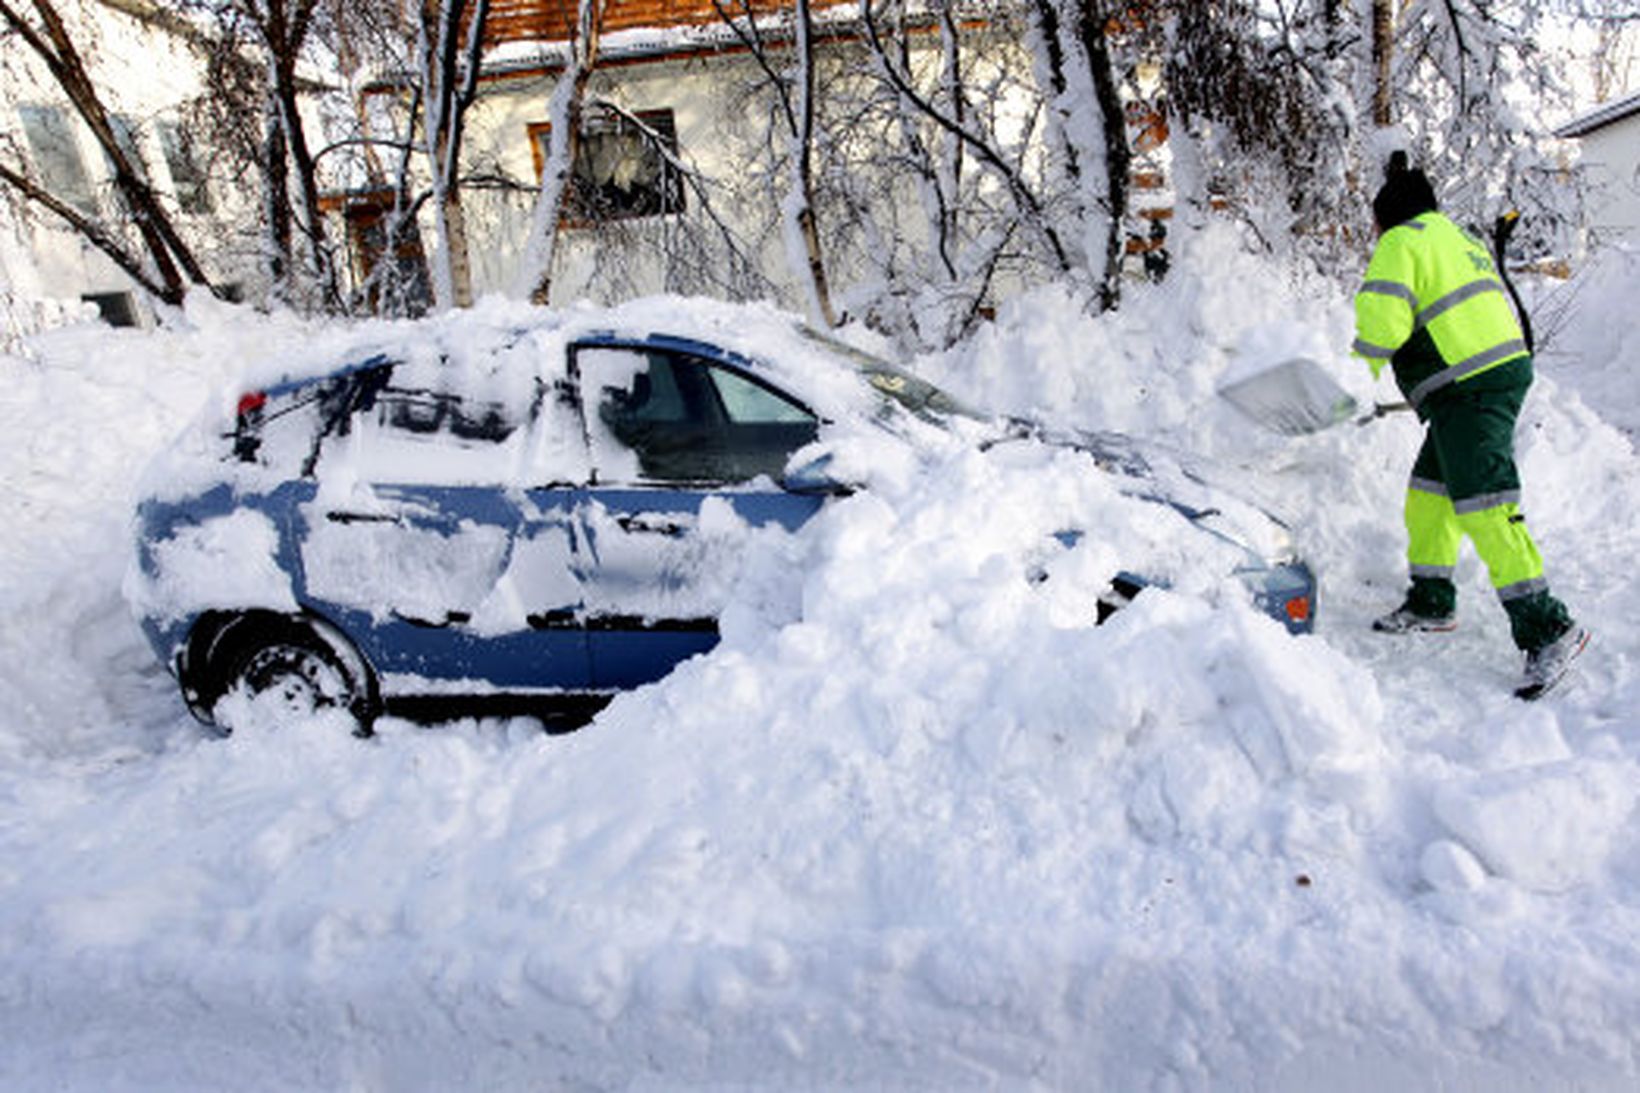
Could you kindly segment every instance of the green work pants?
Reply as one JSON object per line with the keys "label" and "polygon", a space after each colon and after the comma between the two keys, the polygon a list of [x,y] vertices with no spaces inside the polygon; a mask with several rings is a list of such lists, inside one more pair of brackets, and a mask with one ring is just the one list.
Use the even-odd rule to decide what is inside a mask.
{"label": "green work pants", "polygon": [[1435,392],[1423,406],[1428,429],[1410,476],[1405,510],[1412,589],[1408,604],[1422,615],[1450,615],[1457,595],[1452,578],[1462,540],[1467,535],[1489,572],[1491,582],[1509,616],[1513,640],[1522,650],[1533,651],[1555,640],[1572,624],[1568,611],[1549,592],[1541,556],[1528,531],[1520,508],[1521,490],[1513,452],[1514,425],[1533,375],[1531,358],[1525,356]]}

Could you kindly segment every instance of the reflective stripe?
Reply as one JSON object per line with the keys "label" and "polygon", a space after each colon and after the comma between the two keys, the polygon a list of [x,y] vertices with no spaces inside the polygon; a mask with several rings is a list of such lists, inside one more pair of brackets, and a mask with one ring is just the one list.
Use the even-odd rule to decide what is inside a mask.
{"label": "reflective stripe", "polygon": [[1455,566],[1420,565],[1416,564],[1410,566],[1410,574],[1413,578],[1436,579],[1450,579],[1455,571]]}
{"label": "reflective stripe", "polygon": [[1408,395],[1409,400],[1415,408],[1421,405],[1425,398],[1434,391],[1450,383],[1462,379],[1487,367],[1526,353],[1527,349],[1523,341],[1516,339],[1501,344],[1441,371],[1421,382]]}
{"label": "reflective stripe", "polygon": [[1418,313],[1416,329],[1426,326],[1443,313],[1470,299],[1492,292],[1502,293],[1503,287],[1498,281],[1491,279],[1482,279],[1459,288],[1435,301]]}
{"label": "reflective stripe", "polygon": [[1449,497],[1448,489],[1444,483],[1415,476],[1409,479],[1408,486],[1409,490],[1415,490],[1443,497]]}
{"label": "reflective stripe", "polygon": [[1361,293],[1370,293],[1387,296],[1403,300],[1416,312],[1419,304],[1416,295],[1410,287],[1398,282],[1386,280],[1372,280],[1364,283],[1360,289]]}
{"label": "reflective stripe", "polygon": [[1408,220],[1395,227],[1403,227],[1412,230],[1421,232],[1426,230],[1427,225],[1418,220]]}
{"label": "reflective stripe", "polygon": [[1548,592],[1548,581],[1542,577],[1535,577],[1496,589],[1499,600],[1505,602],[1530,596],[1540,592]]}
{"label": "reflective stripe", "polygon": [[1390,360],[1394,354],[1393,350],[1375,345],[1357,337],[1352,345],[1352,351],[1361,356],[1370,359]]}
{"label": "reflective stripe", "polygon": [[1507,504],[1519,504],[1521,497],[1521,490],[1510,490],[1481,495],[1454,502],[1454,512],[1460,516],[1474,514]]}

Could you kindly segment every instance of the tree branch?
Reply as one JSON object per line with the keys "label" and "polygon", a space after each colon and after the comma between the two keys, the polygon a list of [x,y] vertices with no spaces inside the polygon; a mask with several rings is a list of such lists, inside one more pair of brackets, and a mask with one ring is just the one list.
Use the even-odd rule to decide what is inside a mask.
{"label": "tree branch", "polygon": [[95,221],[4,164],[0,164],[0,180],[14,188],[27,199],[43,206],[61,219],[114,262],[144,290],[170,305],[181,305],[184,295],[179,286],[163,285],[155,281],[143,267],[141,262],[122,243]]}

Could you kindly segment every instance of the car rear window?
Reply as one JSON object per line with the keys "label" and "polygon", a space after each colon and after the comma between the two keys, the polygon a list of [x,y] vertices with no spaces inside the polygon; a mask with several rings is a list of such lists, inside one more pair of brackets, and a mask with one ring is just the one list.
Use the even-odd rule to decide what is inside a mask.
{"label": "car rear window", "polygon": [[248,392],[239,399],[233,429],[226,437],[230,444],[224,455],[225,460],[261,465],[288,475],[311,474],[318,443],[327,430],[339,425],[361,390],[357,372],[268,390]]}

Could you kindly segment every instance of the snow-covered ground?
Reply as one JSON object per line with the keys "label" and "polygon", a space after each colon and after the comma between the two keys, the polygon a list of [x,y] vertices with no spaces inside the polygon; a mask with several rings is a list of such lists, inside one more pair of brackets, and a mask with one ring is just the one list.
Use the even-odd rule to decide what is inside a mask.
{"label": "snow-covered ground", "polygon": [[[1010,529],[1055,501],[1004,489],[982,461],[956,461],[894,491],[846,499],[752,569],[718,651],[613,704],[584,732],[547,738],[527,719],[422,727],[387,718],[367,743],[320,721],[204,737],[143,642],[121,599],[131,498],[143,465],[202,403],[253,361],[301,351],[321,330],[199,303],[160,333],[66,330],[32,342],[32,358],[0,361],[0,1089],[897,1088],[1630,1089],[1640,1073],[1640,590],[1630,572],[1640,551],[1640,336],[1632,308],[1640,260],[1617,256],[1541,300],[1550,336],[1518,434],[1528,512],[1557,590],[1596,634],[1573,683],[1536,705],[1509,696],[1520,665],[1482,568],[1465,553],[1458,632],[1403,639],[1371,634],[1367,622],[1402,592],[1400,498],[1419,429],[1405,414],[1293,441],[1261,433],[1213,395],[1214,380],[1264,353],[1309,347],[1365,402],[1395,397],[1348,359],[1348,300],[1247,258],[1229,233],[1206,238],[1166,285],[1134,288],[1121,314],[1093,321],[1050,290],[1010,307],[981,338],[917,369],[987,408],[1155,436],[1205,452],[1227,478],[1289,516],[1323,587],[1318,634],[1296,639],[1244,607],[1183,591],[1149,591],[1103,628],[1086,628],[999,558]],[[801,620],[775,624],[761,599],[801,596]]]}

